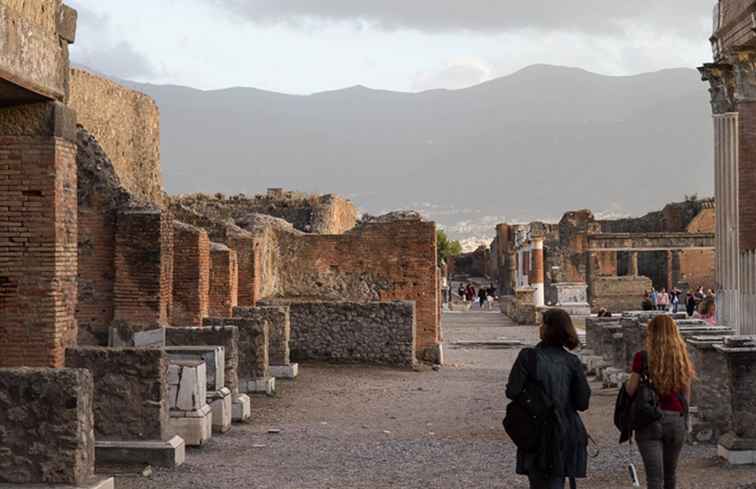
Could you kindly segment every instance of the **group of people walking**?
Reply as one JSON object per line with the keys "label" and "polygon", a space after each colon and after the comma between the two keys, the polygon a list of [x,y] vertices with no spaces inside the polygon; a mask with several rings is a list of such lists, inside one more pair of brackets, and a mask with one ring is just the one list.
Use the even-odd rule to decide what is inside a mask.
{"label": "group of people walking", "polygon": [[460,300],[467,303],[474,304],[478,304],[481,310],[492,310],[494,302],[496,299],[496,289],[492,283],[489,287],[480,287],[477,291],[473,284],[469,283],[465,285],[460,284],[457,292]]}
{"label": "group of people walking", "polygon": [[[569,315],[559,308],[544,312],[539,345],[521,351],[511,371],[505,393],[511,401],[503,424],[518,447],[516,472],[528,476],[531,489],[562,489],[568,480],[576,488],[576,480],[587,476],[589,435],[578,413],[589,409],[591,390],[580,360],[568,352],[580,346],[576,330]],[[688,401],[696,374],[683,339],[674,320],[668,315],[659,315],[648,324],[644,350],[636,353],[630,366],[631,376],[621,390],[615,413],[615,423],[621,434],[620,442],[635,439],[644,464],[648,489],[675,489],[678,462],[687,433]],[[530,442],[518,441],[528,439],[525,431],[530,431]],[[527,413],[518,419],[517,412]]]}

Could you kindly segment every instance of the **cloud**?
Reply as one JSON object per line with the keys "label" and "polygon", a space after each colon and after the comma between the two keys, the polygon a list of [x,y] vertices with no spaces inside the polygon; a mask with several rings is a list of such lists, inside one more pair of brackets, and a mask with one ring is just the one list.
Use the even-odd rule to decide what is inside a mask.
{"label": "cloud", "polygon": [[493,75],[491,67],[482,62],[474,61],[469,62],[451,63],[446,67],[438,71],[421,73],[416,78],[413,84],[413,89],[420,91],[439,88],[452,89],[459,89],[475,85],[491,79]]}
{"label": "cloud", "polygon": [[424,31],[507,31],[523,29],[593,33],[617,35],[631,25],[655,26],[657,30],[684,32],[694,31],[695,36],[711,21],[713,0],[468,0],[220,0],[207,0],[255,22],[266,23],[300,23],[304,25],[311,21],[356,22],[368,22],[386,30],[413,29]]}
{"label": "cloud", "polygon": [[143,79],[157,76],[157,70],[144,53],[139,51],[130,43],[122,39],[115,39],[113,35],[114,29],[109,14],[100,14],[81,5],[76,2],[71,2],[72,6],[78,10],[78,27],[77,42],[71,48],[71,58],[74,63],[85,67],[108,76],[124,79]]}

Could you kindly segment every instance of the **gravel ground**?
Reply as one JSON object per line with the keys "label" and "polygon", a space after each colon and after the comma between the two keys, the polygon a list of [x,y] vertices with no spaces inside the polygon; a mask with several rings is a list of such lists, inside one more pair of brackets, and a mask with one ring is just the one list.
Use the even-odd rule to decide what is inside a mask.
{"label": "gravel ground", "polygon": [[[518,351],[496,347],[461,348],[455,342],[519,339],[531,344],[536,341],[536,328],[514,326],[498,313],[451,313],[444,316],[444,332],[448,365],[437,372],[425,368],[417,372],[355,366],[303,365],[299,380],[281,384],[277,398],[254,397],[252,424],[237,426],[229,433],[212,439],[205,448],[189,450],[186,464],[174,471],[156,470],[150,478],[118,477],[116,483],[117,489],[213,488],[307,489],[460,488],[527,488],[524,478],[514,475],[515,450],[500,427],[505,404],[503,392],[508,370]],[[615,391],[603,391],[596,385],[591,412],[584,417],[602,452],[589,462],[590,479],[580,482],[580,487],[601,489],[628,487],[625,468],[630,456],[627,446],[618,449],[616,432],[610,422]],[[740,489],[756,481],[756,469],[735,469],[722,466],[716,459],[714,447],[686,447],[680,473],[682,489]],[[269,429],[281,430],[280,434],[268,434]]]}

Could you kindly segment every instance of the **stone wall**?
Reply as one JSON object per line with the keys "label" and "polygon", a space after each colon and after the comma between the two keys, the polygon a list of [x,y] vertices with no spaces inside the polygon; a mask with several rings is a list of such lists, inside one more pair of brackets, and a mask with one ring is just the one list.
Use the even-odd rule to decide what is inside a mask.
{"label": "stone wall", "polygon": [[271,190],[268,194],[251,197],[240,195],[228,197],[218,193],[214,196],[199,194],[176,196],[171,199],[171,205],[187,207],[201,214],[220,221],[241,220],[251,214],[263,214],[282,219],[290,223],[299,231],[318,234],[341,234],[353,228],[357,222],[357,212],[352,202],[331,194],[322,196]]}
{"label": "stone wall", "polygon": [[239,329],[234,326],[211,326],[207,327],[170,327],[165,330],[167,346],[224,346],[224,354],[225,368],[224,375],[226,386],[235,394],[239,394]]}
{"label": "stone wall", "polygon": [[19,484],[60,484],[74,486],[82,485],[94,476],[94,435],[93,404],[94,388],[91,374],[85,370],[65,369],[24,369],[0,369],[0,483]]}
{"label": "stone wall", "polygon": [[94,403],[95,435],[98,441],[159,440],[167,440],[173,435],[168,431],[167,374],[168,361],[164,351],[157,349],[136,349],[132,348],[114,349],[90,347],[68,349],[66,353],[66,367],[90,370],[94,380]]}
{"label": "stone wall", "polygon": [[171,308],[170,320],[171,324],[182,324],[190,326],[200,326],[204,318],[208,316],[209,306],[210,270],[210,243],[206,230],[176,221],[173,224],[174,240],[173,263],[173,300]]}
{"label": "stone wall", "polygon": [[653,285],[649,278],[640,276],[638,277],[625,276],[621,277],[599,277],[594,279],[591,284],[591,288],[592,308],[594,312],[604,308],[612,312],[630,311],[639,310],[643,299],[643,292],[651,289]]}
{"label": "stone wall", "polygon": [[416,357],[414,347],[415,325],[415,314],[413,302],[395,302],[369,303],[292,302],[290,306],[291,310],[291,356],[294,361],[316,360],[335,362],[352,362],[406,367],[414,365]]}
{"label": "stone wall", "polygon": [[95,136],[113,162],[115,172],[124,188],[137,197],[160,207],[163,201],[163,187],[160,166],[160,123],[159,110],[154,100],[147,96],[82,70],[71,69],[70,106],[76,111],[79,123]]}
{"label": "stone wall", "polygon": [[[21,109],[7,108],[0,110],[0,224],[0,330],[0,367],[33,366],[62,366],[65,346],[76,342],[77,330],[75,318],[77,262],[76,163],[75,130],[70,123],[61,123],[71,113],[59,104],[39,104]],[[38,127],[28,121],[39,123]]]}

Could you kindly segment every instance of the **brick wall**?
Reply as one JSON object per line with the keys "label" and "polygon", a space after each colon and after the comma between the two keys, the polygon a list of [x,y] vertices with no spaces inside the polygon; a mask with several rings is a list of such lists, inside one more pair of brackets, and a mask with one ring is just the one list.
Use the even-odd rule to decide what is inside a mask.
{"label": "brick wall", "polygon": [[65,346],[76,342],[77,329],[74,312],[77,295],[77,258],[76,149],[74,143],[53,137],[0,136],[0,311],[0,367],[25,366],[63,366]]}
{"label": "brick wall", "polygon": [[238,265],[236,252],[224,245],[211,242],[210,257],[209,317],[230,317],[238,302]]}
{"label": "brick wall", "polygon": [[279,257],[276,263],[276,273],[267,279],[275,281],[274,296],[290,299],[309,299],[364,302],[379,301],[415,301],[417,322],[416,349],[419,359],[432,358],[439,342],[438,273],[436,254],[436,224],[419,220],[395,220],[393,221],[366,223],[343,235],[318,235],[286,236],[278,241]]}
{"label": "brick wall", "polygon": [[125,323],[137,330],[168,325],[172,300],[173,272],[173,218],[169,212],[153,209],[124,211],[118,214],[118,227],[116,235],[116,247],[115,266],[116,274],[114,290],[114,321]]}
{"label": "brick wall", "polygon": [[160,168],[160,119],[158,106],[151,98],[141,93],[128,89],[109,80],[78,69],[72,69],[70,79],[70,94],[69,105],[76,111],[79,123],[95,136],[112,160],[115,171],[123,186],[130,192],[139,198],[158,206],[162,206],[162,178]]}
{"label": "brick wall", "polygon": [[614,313],[625,311],[640,311],[643,293],[651,289],[652,285],[651,279],[642,276],[638,277],[627,277],[599,277],[594,279],[591,284],[591,298],[592,310],[595,312],[602,308],[606,308],[610,311]]}
{"label": "brick wall", "polygon": [[742,102],[738,104],[740,133],[740,147],[739,151],[742,156],[739,160],[738,174],[739,180],[739,212],[740,246],[741,250],[756,250],[756,159],[749,156],[756,154],[756,102]]}
{"label": "brick wall", "polygon": [[172,325],[197,326],[202,325],[202,319],[208,316],[209,304],[210,270],[210,244],[206,230],[175,221],[173,229],[174,233],[173,299],[170,321]]}

